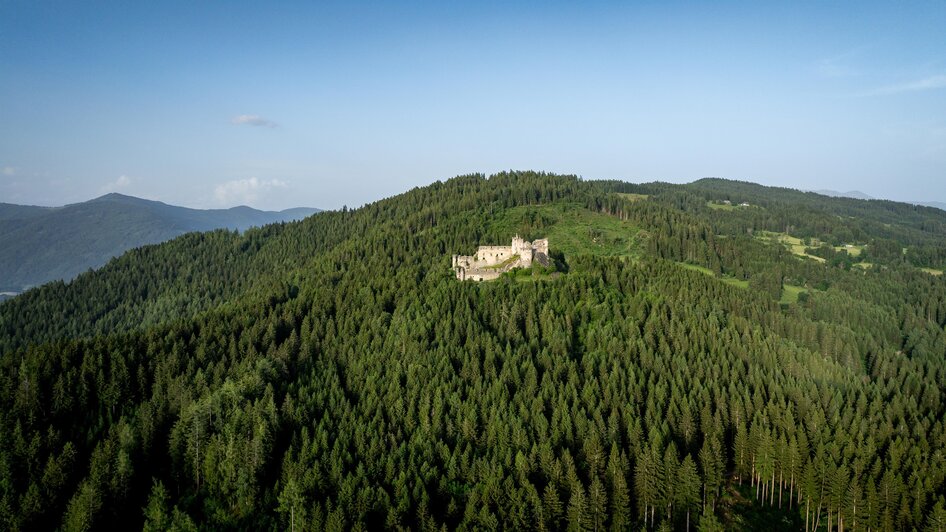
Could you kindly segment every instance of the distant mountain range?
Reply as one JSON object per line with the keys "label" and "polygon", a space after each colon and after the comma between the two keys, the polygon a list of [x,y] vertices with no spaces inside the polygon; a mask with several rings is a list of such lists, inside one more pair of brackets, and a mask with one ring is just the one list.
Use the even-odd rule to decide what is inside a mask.
{"label": "distant mountain range", "polygon": [[917,202],[914,204],[925,206],[937,208],[942,210],[946,210],[946,202]]}
{"label": "distant mountain range", "polygon": [[834,197],[841,197],[865,200],[876,199],[871,196],[867,194],[860,191],[855,190],[846,192],[840,192],[832,190],[816,190],[812,192],[819,194]]}
{"label": "distant mountain range", "polygon": [[297,208],[276,212],[259,210],[244,206],[227,209],[203,210],[187,208],[113,193],[86,202],[57,207],[28,206],[0,203],[0,291],[13,293],[54,280],[68,280],[89,269],[102,266],[110,259],[136,247],[163,242],[189,232],[225,228],[242,231],[255,226],[298,220],[320,211],[313,208]]}
{"label": "distant mountain range", "polygon": [[[840,192],[832,190],[815,190],[814,192],[818,194],[834,197],[840,197],[866,200],[877,199],[865,193],[856,190],[845,192]],[[946,202],[939,202],[935,201],[927,202],[911,201],[906,203],[917,205],[937,208],[942,210],[946,210]]]}

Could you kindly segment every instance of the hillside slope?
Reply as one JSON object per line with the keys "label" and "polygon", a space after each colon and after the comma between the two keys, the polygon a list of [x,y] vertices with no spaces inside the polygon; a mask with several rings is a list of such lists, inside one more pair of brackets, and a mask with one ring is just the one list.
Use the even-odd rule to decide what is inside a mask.
{"label": "hillside slope", "polygon": [[174,206],[113,193],[87,202],[52,208],[0,204],[0,291],[17,291],[53,280],[70,280],[86,270],[100,267],[110,259],[136,247],[162,242],[189,232],[224,228],[241,231],[251,227],[300,219],[318,211],[314,209],[295,209],[279,212],[260,211],[245,206],[222,210],[199,210]]}
{"label": "hillside slope", "polygon": [[[945,519],[946,437],[943,394],[946,390],[946,283],[934,267],[916,264],[913,249],[942,250],[946,213],[921,210],[899,222],[890,215],[907,207],[806,194],[726,181],[682,185],[588,182],[569,176],[517,172],[457,177],[368,205],[238,234],[223,231],[183,237],[127,254],[69,284],[54,283],[0,305],[0,522],[7,528],[168,528],[433,529],[617,529],[691,526],[791,530],[837,526],[891,530],[936,526]],[[490,283],[459,283],[452,277],[449,255],[508,240],[512,232],[529,239],[548,236],[558,272],[515,272]],[[723,197],[751,203],[748,208],[716,209]],[[831,244],[843,234],[852,248]]]}

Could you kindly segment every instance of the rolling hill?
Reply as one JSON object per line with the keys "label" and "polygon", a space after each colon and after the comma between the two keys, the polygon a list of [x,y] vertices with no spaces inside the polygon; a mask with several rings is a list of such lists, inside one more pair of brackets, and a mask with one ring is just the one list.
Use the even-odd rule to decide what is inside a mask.
{"label": "rolling hill", "polygon": [[86,202],[54,208],[0,204],[0,291],[16,292],[54,280],[70,280],[84,271],[100,267],[110,259],[136,247],[162,242],[190,232],[224,228],[241,231],[256,226],[301,219],[319,210],[302,208],[277,212],[261,211],[244,206],[218,210],[197,210],[112,193]]}
{"label": "rolling hill", "polygon": [[[315,530],[592,529],[816,530],[834,528],[885,530],[936,529],[946,522],[946,234],[946,212],[900,203],[837,198],[716,178],[683,185],[594,181],[532,171],[456,177],[363,206],[245,231],[190,233],[162,244],[135,249],[68,284],[54,281],[0,305],[0,524],[8,529],[311,529]],[[548,236],[554,268],[509,272],[492,283],[457,282],[449,257],[508,240],[513,232],[530,239]]]}

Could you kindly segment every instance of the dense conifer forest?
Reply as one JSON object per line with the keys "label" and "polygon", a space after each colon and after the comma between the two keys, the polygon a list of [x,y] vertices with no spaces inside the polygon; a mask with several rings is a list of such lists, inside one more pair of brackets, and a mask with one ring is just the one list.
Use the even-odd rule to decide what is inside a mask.
{"label": "dense conifer forest", "polygon": [[[54,282],[0,304],[0,527],[7,529],[280,529],[301,530],[448,529],[625,530],[629,529],[942,530],[946,525],[946,279],[946,211],[891,202],[844,199],[715,179],[684,185],[623,183],[527,172],[461,176],[371,204],[247,231],[191,233],[164,244],[136,249],[69,283]],[[511,273],[491,283],[457,282],[450,268],[450,254],[470,254],[481,244],[506,243],[513,231],[528,239],[550,236],[554,267]]]}

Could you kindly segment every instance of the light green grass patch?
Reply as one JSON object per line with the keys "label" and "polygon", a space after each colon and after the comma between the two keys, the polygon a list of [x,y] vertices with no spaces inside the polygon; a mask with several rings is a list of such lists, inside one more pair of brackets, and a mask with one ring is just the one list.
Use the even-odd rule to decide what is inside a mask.
{"label": "light green grass patch", "polygon": [[823,258],[811,255],[805,252],[806,247],[800,239],[783,233],[761,231],[755,236],[762,240],[779,243],[787,247],[793,254],[804,258],[808,258],[823,263],[827,261]]}
{"label": "light green grass patch", "polygon": [[861,268],[866,270],[871,268],[873,267],[873,263],[867,262],[857,262],[859,263],[854,263],[853,266]]}
{"label": "light green grass patch", "polygon": [[779,302],[785,304],[792,304],[797,303],[799,296],[802,292],[806,292],[805,288],[799,286],[784,284],[781,296]]}
{"label": "light green grass patch", "polygon": [[850,245],[850,247],[846,246],[836,246],[833,248],[837,251],[845,251],[852,257],[856,257],[860,256],[863,250],[864,246],[862,245]]}
{"label": "light green grass patch", "polygon": [[526,238],[549,238],[550,252],[561,251],[567,256],[581,255],[624,256],[636,256],[639,249],[639,229],[630,223],[613,216],[602,213],[593,212],[581,205],[563,202],[541,205],[522,206],[506,210],[492,221],[491,226],[494,232],[503,235],[519,234]]}
{"label": "light green grass patch", "polygon": [[686,269],[697,271],[715,278],[714,272],[708,268],[701,266],[687,263],[683,262],[678,262],[679,265]]}
{"label": "light green grass patch", "polygon": [[723,282],[732,286],[745,289],[748,288],[749,284],[747,280],[742,280],[731,277],[717,277],[711,269],[701,266],[683,262],[677,262],[677,264],[686,269],[699,272],[712,277],[717,278]]}
{"label": "light green grass patch", "polygon": [[943,270],[941,270],[930,268],[921,268],[919,269],[927,273],[935,276],[939,276],[943,274]]}
{"label": "light green grass patch", "polygon": [[710,208],[715,210],[730,211],[734,211],[737,207],[733,205],[729,204],[729,205],[723,203],[719,203],[711,201],[709,201],[705,204]]}
{"label": "light green grass patch", "polygon": [[650,196],[646,194],[628,193],[615,193],[619,196],[629,201],[640,201],[647,200]]}

